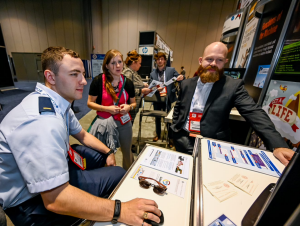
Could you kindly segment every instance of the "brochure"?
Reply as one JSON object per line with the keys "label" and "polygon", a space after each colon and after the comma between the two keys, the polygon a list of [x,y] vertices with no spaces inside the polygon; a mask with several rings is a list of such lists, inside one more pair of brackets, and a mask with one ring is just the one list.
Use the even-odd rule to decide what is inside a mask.
{"label": "brochure", "polygon": [[[186,180],[166,173],[155,171],[150,168],[141,165],[140,164],[132,174],[131,177],[137,181],[139,176],[149,177],[154,179],[158,181],[167,187],[167,193],[170,193],[178,196],[184,198],[185,194],[186,186],[187,185]],[[151,183],[155,184],[155,181],[151,182]]]}
{"label": "brochure", "polygon": [[141,165],[142,165],[152,168],[177,176],[187,179],[188,179],[189,175],[190,162],[190,158],[187,156],[177,152],[173,152],[167,151],[166,150],[155,147],[150,147],[147,152],[144,159],[142,160]]}

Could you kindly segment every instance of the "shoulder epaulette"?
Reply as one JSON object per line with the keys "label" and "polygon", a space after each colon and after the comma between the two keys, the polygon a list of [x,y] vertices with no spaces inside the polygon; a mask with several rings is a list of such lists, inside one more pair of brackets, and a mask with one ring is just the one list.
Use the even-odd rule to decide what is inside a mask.
{"label": "shoulder epaulette", "polygon": [[50,98],[48,97],[40,96],[39,99],[39,113],[41,114],[43,112],[51,112],[55,113],[55,111],[52,103]]}

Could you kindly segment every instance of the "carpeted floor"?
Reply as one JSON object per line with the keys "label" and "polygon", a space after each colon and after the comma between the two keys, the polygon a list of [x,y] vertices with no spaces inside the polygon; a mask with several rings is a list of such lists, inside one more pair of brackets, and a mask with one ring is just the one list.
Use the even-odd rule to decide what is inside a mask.
{"label": "carpeted floor", "polygon": [[[15,85],[16,89],[6,90],[1,93],[0,94],[0,103],[2,106],[2,111],[0,111],[0,123],[7,114],[9,112],[16,106],[29,94],[35,90],[36,82],[15,82]],[[87,79],[87,84],[84,88],[83,94],[83,98],[80,100],[76,100],[74,103],[74,109],[76,113],[75,114],[78,120],[79,120],[91,110],[87,106],[86,102],[87,103],[89,88],[92,80],[91,79]]]}

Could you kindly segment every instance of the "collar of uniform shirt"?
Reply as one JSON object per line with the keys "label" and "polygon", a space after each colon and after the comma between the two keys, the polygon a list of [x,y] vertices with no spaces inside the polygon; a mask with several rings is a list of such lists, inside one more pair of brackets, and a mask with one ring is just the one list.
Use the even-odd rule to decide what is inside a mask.
{"label": "collar of uniform shirt", "polygon": [[[54,91],[45,86],[40,83],[37,83],[37,87],[40,89],[41,89],[46,92],[53,101],[57,104],[55,111],[59,110],[64,115],[69,108],[70,108],[71,104],[65,99],[57,93]],[[57,109],[58,106],[59,109]]]}

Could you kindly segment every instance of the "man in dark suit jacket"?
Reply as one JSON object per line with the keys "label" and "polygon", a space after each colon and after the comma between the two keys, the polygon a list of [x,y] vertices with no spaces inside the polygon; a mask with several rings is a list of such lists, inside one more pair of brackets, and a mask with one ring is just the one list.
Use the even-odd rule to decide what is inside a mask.
{"label": "man in dark suit jacket", "polygon": [[[150,80],[154,80],[163,82],[167,82],[174,77],[176,77],[178,82],[184,79],[184,76],[179,74],[173,67],[166,67],[166,63],[167,59],[165,54],[163,52],[159,52],[159,53],[155,55],[156,65],[157,63],[157,69],[153,70],[150,75]],[[154,109],[155,110],[161,110],[165,111],[167,106],[167,108],[168,112],[171,108],[171,103],[175,102],[177,99],[175,94],[176,93],[172,91],[175,87],[173,82],[171,85],[167,86],[167,105],[166,107],[166,103],[153,103]],[[158,135],[153,138],[153,141],[157,141],[160,138],[161,134],[161,122],[160,118],[156,118],[156,134]],[[159,88],[158,90],[160,93],[163,89],[164,88]],[[158,91],[155,95],[159,95]]]}
{"label": "man in dark suit jacket", "polygon": [[239,112],[246,120],[263,140],[267,149],[272,150],[274,155],[284,164],[286,165],[294,154],[294,151],[288,149],[288,145],[277,131],[266,113],[254,102],[245,89],[242,80],[235,80],[228,76],[223,76],[223,68],[228,59],[226,59],[228,49],[223,43],[215,42],[206,47],[204,51],[203,56],[199,58],[199,63],[198,76],[182,82],[178,100],[174,109],[172,130],[174,131],[173,136],[175,146],[177,151],[192,154],[195,138],[189,136],[190,131],[190,113],[203,114],[200,122],[199,129],[202,136],[226,141],[230,141],[229,115],[232,108],[236,107]]}

